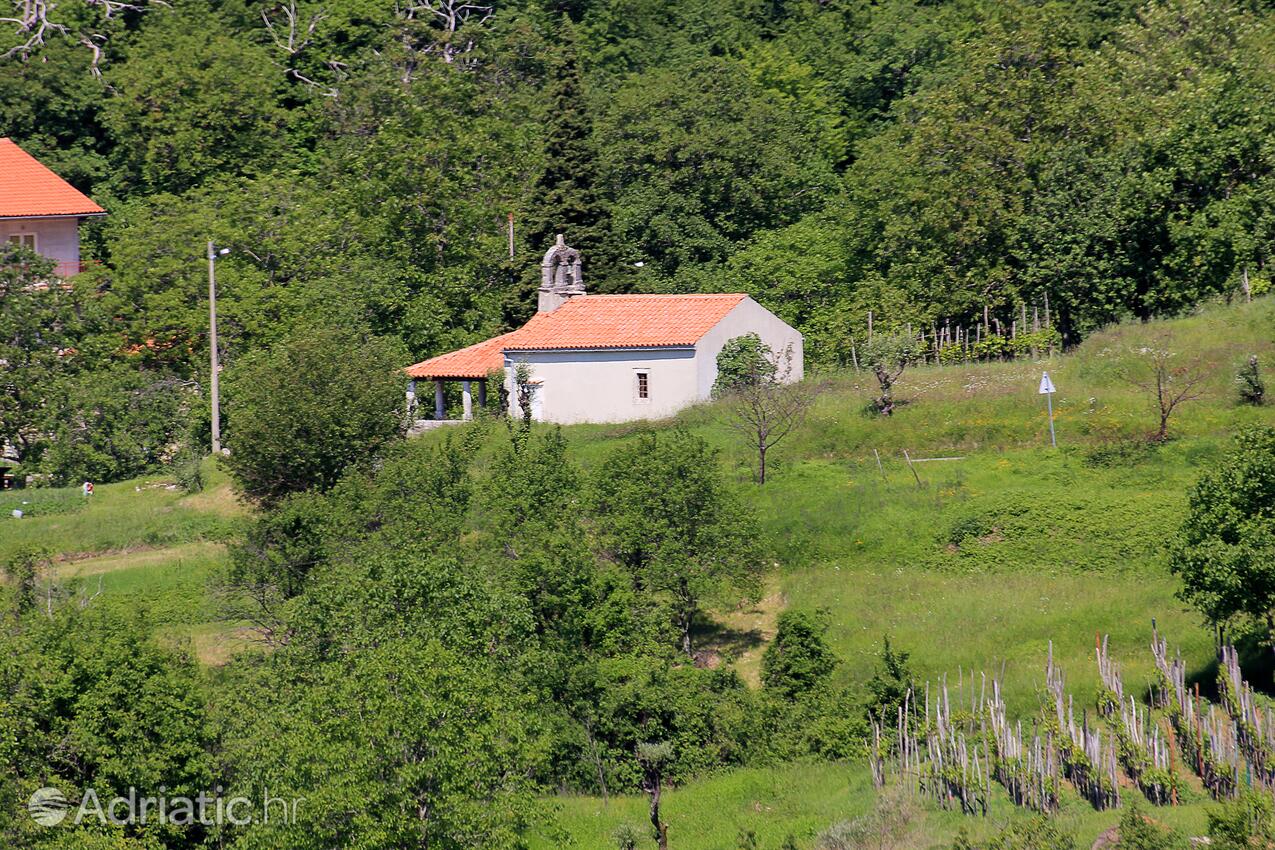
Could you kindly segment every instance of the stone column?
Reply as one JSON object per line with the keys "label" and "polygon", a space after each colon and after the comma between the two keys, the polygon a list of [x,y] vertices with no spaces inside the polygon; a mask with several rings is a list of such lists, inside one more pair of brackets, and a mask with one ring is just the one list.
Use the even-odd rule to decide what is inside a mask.
{"label": "stone column", "polygon": [[471,380],[464,380],[462,383],[463,409],[463,419],[467,421],[472,420],[473,416],[473,409],[471,387]]}
{"label": "stone column", "polygon": [[485,409],[486,405],[486,399],[487,381],[484,379],[479,379],[478,384],[478,403],[479,407]]}
{"label": "stone column", "polygon": [[435,420],[441,420],[445,418],[444,385],[442,379],[435,379]]}
{"label": "stone column", "polygon": [[406,401],[407,415],[410,419],[414,417],[414,411],[416,404],[416,383],[415,379],[409,379],[406,392]]}

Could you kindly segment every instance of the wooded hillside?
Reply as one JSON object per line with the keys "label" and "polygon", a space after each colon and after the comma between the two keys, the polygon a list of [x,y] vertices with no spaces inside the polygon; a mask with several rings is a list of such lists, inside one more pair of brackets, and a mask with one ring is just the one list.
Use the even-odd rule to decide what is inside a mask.
{"label": "wooded hillside", "polygon": [[[1112,319],[1172,312],[1212,295],[1265,286],[1275,212],[1271,138],[1275,116],[1275,20],[1261,2],[855,2],[580,0],[478,4],[457,1],[75,2],[15,5],[24,26],[6,26],[7,57],[0,69],[0,127],[111,211],[90,238],[117,335],[127,344],[147,346],[146,365],[193,373],[203,361],[202,245],[209,236],[235,249],[224,271],[227,357],[273,340],[300,317],[398,336],[420,358],[517,324],[529,314],[535,261],[559,229],[584,250],[589,284],[597,291],[746,290],[810,336],[809,354],[821,362],[844,362],[871,309],[881,324],[976,324],[987,308],[1007,325],[1023,303],[1041,307],[1048,298],[1067,342]],[[515,255],[509,260],[506,224],[514,215]]]}

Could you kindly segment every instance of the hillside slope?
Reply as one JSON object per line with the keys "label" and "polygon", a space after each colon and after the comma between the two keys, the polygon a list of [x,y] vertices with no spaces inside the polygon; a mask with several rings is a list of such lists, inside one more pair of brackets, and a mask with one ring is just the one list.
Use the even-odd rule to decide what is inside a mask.
{"label": "hillside slope", "polygon": [[[1095,638],[1105,634],[1132,690],[1141,692],[1153,669],[1149,646],[1152,618],[1206,686],[1213,676],[1212,635],[1175,596],[1177,583],[1165,567],[1164,544],[1181,520],[1187,488],[1227,447],[1232,431],[1246,424],[1275,423],[1275,409],[1237,405],[1233,374],[1250,353],[1269,363],[1275,350],[1275,302],[1259,301],[1251,305],[1217,307],[1185,319],[1117,327],[1095,336],[1074,352],[1046,361],[962,365],[908,370],[897,391],[907,403],[888,421],[862,413],[873,387],[867,374],[832,375],[805,426],[775,452],[778,469],[763,488],[751,483],[750,457],[726,425],[726,411],[709,404],[652,428],[686,427],[717,445],[762,517],[775,563],[770,595],[761,605],[719,613],[703,635],[752,681],[773,618],[781,607],[826,611],[842,683],[861,687],[875,668],[884,635],[910,655],[921,681],[1003,671],[1010,712],[1026,718],[1037,711],[1049,641],[1078,705],[1091,704],[1099,682],[1094,656]],[[862,764],[840,768],[791,766],[703,780],[673,793],[669,817],[680,848],[730,848],[741,831],[755,831],[762,847],[776,847],[791,832],[805,848],[828,822],[868,812],[875,796]],[[1137,349],[1161,345],[1206,375],[1200,399],[1182,405],[1171,420],[1172,439],[1160,447],[1145,444],[1157,421],[1153,398],[1121,375],[1141,362]],[[642,800],[556,800],[572,846],[605,847],[619,822],[641,823]],[[628,425],[566,428],[577,458],[588,466],[638,429]],[[904,846],[947,844],[963,819],[921,807],[911,813]],[[1116,812],[1098,813],[1073,796],[1064,807],[1063,821],[1087,842],[1118,819]],[[1202,830],[1206,797],[1188,790],[1180,807],[1156,816],[1189,830]],[[1055,380],[1058,449],[1050,449],[1045,406],[1036,389],[1045,368]],[[968,823],[975,835],[1022,813],[1002,797],[989,820]],[[919,482],[902,456],[905,448],[913,458],[960,457],[915,465]]]}

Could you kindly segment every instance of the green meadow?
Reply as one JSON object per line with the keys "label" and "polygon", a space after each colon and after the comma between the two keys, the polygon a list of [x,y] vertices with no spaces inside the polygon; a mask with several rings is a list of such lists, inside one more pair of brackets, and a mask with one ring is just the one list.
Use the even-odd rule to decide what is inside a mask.
{"label": "green meadow", "polygon": [[[909,368],[897,386],[901,407],[889,420],[864,413],[874,385],[869,375],[851,370],[806,376],[817,400],[803,426],[772,452],[772,477],[764,487],[752,483],[753,460],[720,405],[705,405],[653,425],[580,426],[564,429],[576,461],[586,468],[644,428],[686,428],[720,449],[720,461],[760,517],[771,564],[766,591],[758,601],[718,609],[701,627],[701,641],[755,685],[760,654],[784,608],[823,612],[842,684],[860,688],[875,668],[884,637],[909,654],[916,676],[969,700],[982,672],[1003,675],[1010,712],[1026,719],[1037,712],[1049,643],[1078,704],[1091,704],[1097,688],[1094,641],[1107,634],[1131,691],[1141,694],[1153,670],[1149,646],[1153,619],[1203,682],[1212,678],[1213,636],[1175,596],[1177,583],[1167,570],[1164,551],[1185,510],[1187,488],[1223,452],[1237,427],[1275,421],[1275,407],[1250,408],[1235,402],[1234,371],[1251,353],[1275,363],[1275,302],[1261,300],[1251,305],[1215,307],[1185,319],[1112,328],[1071,352],[1038,361]],[[31,545],[54,556],[54,569],[80,593],[148,612],[161,640],[188,644],[210,667],[253,645],[245,623],[220,621],[212,582],[247,510],[236,501],[224,475],[209,465],[206,491],[187,497],[162,476],[100,487],[89,501],[73,491],[26,490],[0,494],[0,561]],[[780,764],[708,775],[667,792],[664,814],[677,850],[730,850],[753,837],[758,848],[777,850],[790,835],[799,847],[813,847],[818,833],[837,821],[865,816],[878,804],[865,764]],[[616,827],[645,825],[646,798],[555,796],[543,800],[544,818],[530,839],[532,848],[607,848]],[[1183,403],[1171,419],[1171,441],[1155,447],[1144,440],[1157,423],[1152,398],[1137,382],[1138,349],[1149,344],[1170,347],[1185,370],[1204,375],[1200,397]],[[980,836],[1024,814],[999,797],[987,819],[973,820],[903,799],[903,847],[947,846],[961,825]],[[1118,813],[1097,813],[1072,795],[1059,817],[1086,842],[1117,821]],[[1189,780],[1180,807],[1155,811],[1156,818],[1189,831],[1202,830],[1207,801]],[[1051,449],[1039,374],[1047,368],[1054,379],[1058,447]]]}

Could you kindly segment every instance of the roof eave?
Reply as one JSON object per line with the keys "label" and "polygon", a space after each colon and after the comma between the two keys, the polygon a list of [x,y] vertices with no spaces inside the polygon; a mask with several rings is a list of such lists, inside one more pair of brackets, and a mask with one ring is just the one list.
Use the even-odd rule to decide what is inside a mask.
{"label": "roof eave", "polygon": [[87,218],[102,217],[108,214],[105,210],[98,212],[74,213],[38,214],[22,214],[0,215],[0,220],[52,219],[78,218]]}
{"label": "roof eave", "polygon": [[575,352],[606,351],[641,351],[664,350],[693,350],[698,342],[687,342],[655,345],[583,346],[565,346],[522,348],[513,347],[502,349],[502,353]]}

